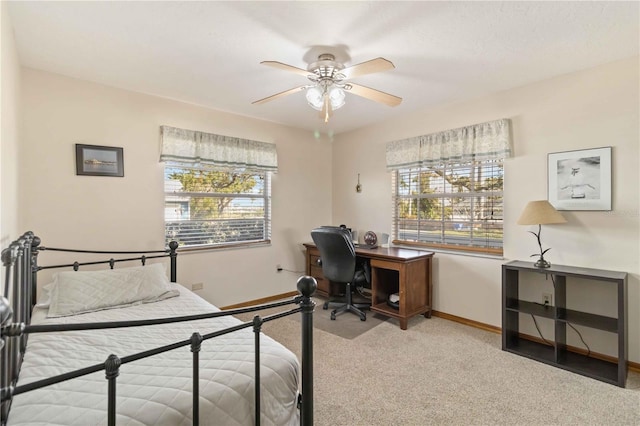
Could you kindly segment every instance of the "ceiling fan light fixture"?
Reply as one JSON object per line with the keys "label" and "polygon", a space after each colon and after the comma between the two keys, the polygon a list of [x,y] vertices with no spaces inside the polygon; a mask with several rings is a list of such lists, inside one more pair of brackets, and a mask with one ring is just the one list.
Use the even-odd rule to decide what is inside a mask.
{"label": "ceiling fan light fixture", "polygon": [[315,86],[308,89],[305,96],[307,101],[311,107],[319,111],[323,108],[323,92],[317,87]]}
{"label": "ceiling fan light fixture", "polygon": [[345,104],[345,94],[342,89],[337,87],[333,87],[329,92],[329,97],[331,104],[333,110],[339,109],[341,107]]}
{"label": "ceiling fan light fixture", "polygon": [[[325,92],[317,86],[314,86],[307,89],[306,97],[310,107],[318,111],[322,111],[322,107],[324,107],[324,100]],[[346,96],[343,89],[337,87],[333,87],[326,92],[326,93],[329,98],[329,102],[331,103],[331,109],[335,110],[344,106]]]}
{"label": "ceiling fan light fixture", "polygon": [[[320,111],[323,109],[325,92],[317,86],[315,86],[308,89],[306,93],[306,99],[310,106],[316,110]],[[333,87],[326,92],[330,102],[332,111],[344,106],[346,96],[343,90],[337,87]]]}

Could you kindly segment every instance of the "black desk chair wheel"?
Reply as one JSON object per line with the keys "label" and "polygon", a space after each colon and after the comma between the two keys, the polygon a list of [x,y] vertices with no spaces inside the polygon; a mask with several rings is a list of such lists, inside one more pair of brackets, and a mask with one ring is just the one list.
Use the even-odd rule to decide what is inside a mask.
{"label": "black desk chair wheel", "polygon": [[324,277],[332,282],[345,284],[345,299],[339,302],[331,301],[323,303],[323,309],[328,309],[331,304],[339,303],[338,307],[331,312],[331,320],[336,320],[336,315],[347,311],[359,315],[361,321],[366,321],[366,314],[360,309],[370,309],[370,303],[353,303],[353,297],[352,293],[356,285],[366,282],[366,277],[364,271],[356,269],[356,253],[350,234],[346,229],[323,227],[312,230],[311,235],[313,240],[320,253],[321,264]]}

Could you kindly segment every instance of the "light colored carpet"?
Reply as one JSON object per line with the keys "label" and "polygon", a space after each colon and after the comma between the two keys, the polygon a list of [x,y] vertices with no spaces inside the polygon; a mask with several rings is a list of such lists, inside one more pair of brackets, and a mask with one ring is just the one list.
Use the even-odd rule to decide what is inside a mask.
{"label": "light colored carpet", "polygon": [[[630,373],[624,389],[502,351],[500,335],[435,317],[428,319],[418,315],[410,320],[408,330],[402,331],[394,319],[379,322],[376,326],[351,339],[342,337],[336,333],[314,327],[314,425],[614,425],[640,425],[640,374]],[[278,340],[300,356],[300,321],[289,317],[264,324],[264,332]],[[344,314],[328,324],[340,328],[346,325]],[[330,315],[318,304],[314,316]]]}

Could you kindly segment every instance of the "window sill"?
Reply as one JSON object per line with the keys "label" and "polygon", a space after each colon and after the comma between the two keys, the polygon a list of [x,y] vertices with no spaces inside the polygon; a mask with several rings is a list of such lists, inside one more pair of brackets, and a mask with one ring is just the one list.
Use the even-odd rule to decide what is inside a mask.
{"label": "window sill", "polygon": [[491,253],[482,251],[478,249],[468,248],[470,249],[463,249],[449,248],[445,246],[422,244],[407,244],[397,240],[392,243],[396,247],[411,249],[432,251],[435,253],[440,253],[454,255],[458,255],[491,259],[498,260],[505,260],[504,256],[502,252]]}
{"label": "window sill", "polygon": [[[432,251],[435,253],[440,253],[450,255],[455,255],[466,256],[470,257],[483,258],[495,260],[505,260],[504,256],[500,254],[491,254],[487,253],[471,252],[454,250],[450,250],[442,248],[429,248],[428,250]],[[405,248],[417,248],[415,247],[405,246]],[[426,250],[426,248],[422,248],[422,250]]]}
{"label": "window sill", "polygon": [[207,251],[216,251],[229,250],[244,249],[260,247],[267,246],[271,246],[271,240],[265,240],[267,241],[252,242],[248,242],[232,244],[218,245],[205,245],[191,246],[181,247],[177,249],[177,252],[186,254],[193,253],[197,253]]}

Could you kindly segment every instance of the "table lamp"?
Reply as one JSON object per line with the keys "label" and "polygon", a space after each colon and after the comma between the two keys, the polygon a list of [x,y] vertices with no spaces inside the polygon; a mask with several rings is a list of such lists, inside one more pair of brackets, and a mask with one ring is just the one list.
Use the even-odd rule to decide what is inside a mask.
{"label": "table lamp", "polygon": [[[540,250],[539,259],[534,265],[535,267],[542,268],[548,268],[552,265],[544,259],[544,255],[550,248],[543,250],[540,237],[542,224],[553,224],[566,223],[565,219],[547,200],[540,200],[536,201],[529,201],[517,222],[517,224],[524,225],[538,225],[539,227],[538,234],[532,231],[528,231],[536,237]],[[531,257],[538,256],[538,254],[532,254]]]}

